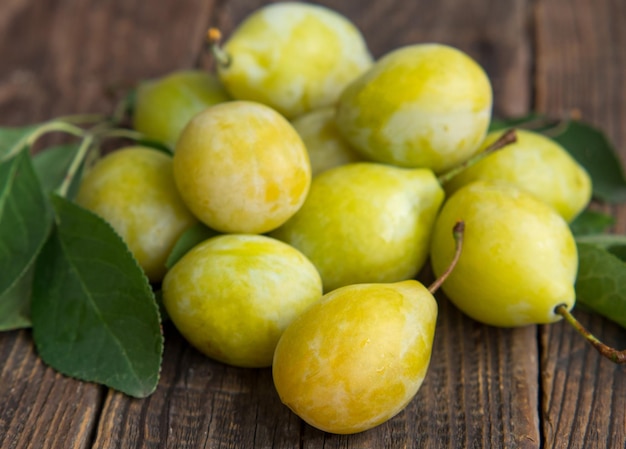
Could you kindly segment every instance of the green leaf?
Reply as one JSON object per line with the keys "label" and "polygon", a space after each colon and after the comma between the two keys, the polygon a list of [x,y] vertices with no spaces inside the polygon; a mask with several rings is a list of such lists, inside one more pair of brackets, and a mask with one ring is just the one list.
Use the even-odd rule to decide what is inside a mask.
{"label": "green leaf", "polygon": [[617,257],[623,262],[626,262],[626,242],[622,242],[622,243],[610,246],[607,249],[608,252]]}
{"label": "green leaf", "polygon": [[37,124],[20,127],[0,127],[0,160],[4,157],[11,154],[15,154],[22,151],[27,145],[27,140],[30,135],[43,125],[40,124]]}
{"label": "green leaf", "polygon": [[152,393],[157,385],[162,357],[163,341],[157,305],[148,280],[122,240],[109,224],[94,214],[55,194],[52,201],[56,214],[56,226],[50,238],[44,247],[36,265],[32,304],[33,336],[41,358],[59,372],[79,379],[101,383],[135,397],[145,397]]}
{"label": "green leaf", "polygon": [[626,262],[626,235],[610,234],[601,234],[599,235],[579,236],[576,240],[580,243],[590,244],[602,249],[619,258],[621,261]]}
{"label": "green leaf", "polygon": [[32,165],[28,152],[24,150],[11,158],[0,163],[0,296],[5,299],[4,294],[20,278],[34,261],[48,235],[52,221],[51,212]]}
{"label": "green leaf", "polygon": [[579,241],[577,244],[579,256],[579,269],[575,287],[576,287],[577,302],[585,307],[626,328],[626,263],[601,245]]}
{"label": "green leaf", "polygon": [[31,317],[30,317],[32,281],[33,282],[34,264],[7,290],[0,296],[0,331],[5,331],[23,328],[31,327]]}
{"label": "green leaf", "polygon": [[591,235],[604,233],[606,231],[615,224],[615,220],[613,216],[599,212],[589,210],[585,210],[570,223],[570,229],[575,236]]}
{"label": "green leaf", "polygon": [[67,144],[50,147],[40,152],[33,156],[33,165],[43,188],[45,193],[49,194],[59,188],[64,180],[70,166],[80,147],[80,143]]}
{"label": "green leaf", "polygon": [[626,202],[626,181],[623,170],[615,149],[604,133],[588,124],[578,121],[571,121],[564,131],[552,138],[562,145],[588,172],[592,180],[594,198],[612,203]]}
{"label": "green leaf", "polygon": [[179,238],[175,244],[166,261],[166,268],[169,269],[175,265],[177,261],[185,255],[191,248],[207,239],[215,236],[219,234],[218,232],[201,223],[198,223],[186,230]]}

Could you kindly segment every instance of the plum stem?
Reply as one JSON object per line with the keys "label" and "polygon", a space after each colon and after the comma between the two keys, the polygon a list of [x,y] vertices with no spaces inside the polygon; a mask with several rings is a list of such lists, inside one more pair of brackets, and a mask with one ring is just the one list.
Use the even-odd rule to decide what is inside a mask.
{"label": "plum stem", "polygon": [[222,34],[220,30],[216,28],[212,27],[207,30],[207,39],[209,43],[211,52],[213,55],[218,65],[224,68],[229,67],[232,61],[230,56],[221,46]]}
{"label": "plum stem", "polygon": [[516,129],[512,128],[506,131],[494,142],[483,151],[471,157],[461,164],[444,173],[437,178],[442,186],[463,171],[479,162],[492,153],[505,147],[517,141]]}
{"label": "plum stem", "polygon": [[463,245],[465,226],[464,221],[457,221],[452,230],[453,237],[455,242],[455,251],[452,260],[445,271],[427,288],[432,295],[436,292],[452,272],[457,264],[461,254]]}
{"label": "plum stem", "polygon": [[586,340],[590,342],[597,351],[603,356],[617,364],[622,364],[626,363],[626,350],[618,350],[609,346],[602,342],[590,332],[572,315],[563,303],[555,308],[555,312],[565,318],[566,321],[575,328],[577,332],[583,336]]}

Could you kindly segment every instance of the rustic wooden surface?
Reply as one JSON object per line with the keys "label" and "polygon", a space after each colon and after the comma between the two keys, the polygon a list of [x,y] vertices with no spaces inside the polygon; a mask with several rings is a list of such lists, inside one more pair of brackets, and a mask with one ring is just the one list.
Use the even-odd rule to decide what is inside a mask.
{"label": "rustic wooden surface", "polygon": [[[63,377],[40,363],[29,330],[0,333],[0,448],[167,448],[312,448],[507,447],[609,448],[626,447],[626,369],[602,359],[565,324],[507,330],[487,327],[465,318],[441,296],[441,308],[431,367],[422,389],[404,412],[380,427],[351,437],[326,434],[304,424],[277,400],[269,370],[243,370],[212,362],[188,346],[171,326],[165,325],[166,347],[161,381],[156,392],[145,400],[132,399],[104,388]],[[579,110],[584,119],[603,128],[620,150],[621,161],[626,162],[626,2],[619,0],[470,0],[343,0],[321,2],[350,17],[364,32],[375,57],[401,45],[434,40],[455,45],[478,59],[494,82],[496,114],[515,115],[535,109],[557,115]],[[208,26],[219,26],[227,35],[241,18],[265,2],[258,0],[163,0],[155,3],[136,0],[3,0],[0,4],[0,124],[19,125],[77,112],[110,112],[123,89],[141,79],[192,66],[211,67],[211,58],[203,49],[203,36]],[[604,319],[580,313],[582,321],[611,344],[626,348],[626,332]],[[618,221],[614,232],[626,232],[626,207],[614,207]]]}

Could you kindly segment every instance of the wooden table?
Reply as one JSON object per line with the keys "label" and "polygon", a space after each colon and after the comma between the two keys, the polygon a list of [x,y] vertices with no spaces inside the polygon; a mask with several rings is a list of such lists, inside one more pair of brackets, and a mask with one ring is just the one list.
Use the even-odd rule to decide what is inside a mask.
{"label": "wooden table", "polygon": [[[626,369],[603,359],[565,323],[508,330],[488,327],[465,318],[442,297],[432,364],[422,389],[404,412],[374,430],[350,436],[327,435],[304,424],[277,400],[269,369],[238,369],[210,361],[188,346],[171,326],[165,326],[166,345],[162,375],[157,391],[147,399],[133,399],[105,388],[67,378],[44,366],[35,353],[30,330],[0,333],[0,448],[73,448],[162,447],[279,448],[530,447],[626,448]],[[430,41],[446,42],[467,51],[484,66],[494,83],[496,115],[518,115],[533,109],[559,116],[577,108],[584,119],[604,129],[626,162],[626,3],[622,0],[470,0],[342,0],[321,2],[348,16],[363,30],[375,57],[403,44]],[[5,126],[31,123],[63,114],[83,112],[110,112],[117,99],[108,94],[110,86],[131,85],[139,80],[191,66],[212,67],[211,56],[202,49],[207,26],[219,26],[227,35],[236,23],[264,1],[166,0],[155,2],[132,0],[1,0],[0,5],[0,123]],[[603,318],[578,313],[584,323],[610,344],[626,348],[626,332]],[[609,209],[618,219],[614,232],[626,232],[626,206]]]}

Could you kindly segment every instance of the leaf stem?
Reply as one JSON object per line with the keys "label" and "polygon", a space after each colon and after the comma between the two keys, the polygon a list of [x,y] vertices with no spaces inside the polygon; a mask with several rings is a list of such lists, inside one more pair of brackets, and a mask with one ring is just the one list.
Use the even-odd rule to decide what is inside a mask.
{"label": "leaf stem", "polygon": [[94,140],[93,134],[86,134],[83,139],[75,157],[74,158],[68,170],[62,183],[57,192],[60,196],[66,197],[69,190],[70,185],[87,154]]}
{"label": "leaf stem", "polygon": [[83,137],[87,133],[81,128],[63,120],[56,119],[44,124],[26,137],[25,142],[26,145],[31,145],[39,138],[46,133],[51,132],[63,132],[78,137]]}
{"label": "leaf stem", "polygon": [[506,131],[494,142],[483,151],[473,156],[458,166],[439,176],[438,179],[441,185],[446,183],[463,171],[479,162],[492,153],[503,148],[508,145],[517,141],[516,130],[513,128]]}
{"label": "leaf stem", "polygon": [[622,364],[626,363],[626,350],[618,350],[609,346],[602,342],[590,332],[570,313],[565,305],[561,304],[555,308],[555,313],[556,313],[564,317],[567,322],[575,328],[577,332],[583,336],[586,340],[590,342],[599,353],[613,362],[618,364]]}
{"label": "leaf stem", "polygon": [[459,221],[455,223],[452,231],[455,244],[455,252],[453,258],[444,273],[435,280],[428,288],[429,292],[433,294],[438,290],[443,283],[449,276],[452,272],[457,264],[461,254],[464,240],[465,225],[464,221]]}
{"label": "leaf stem", "polygon": [[79,137],[85,136],[85,131],[81,128],[60,120],[56,119],[51,121],[43,123],[42,125],[37,127],[34,131],[26,135],[15,143],[0,159],[0,161],[10,159],[19,153],[27,147],[32,146],[34,142],[47,132],[55,132],[53,131],[64,132]]}

